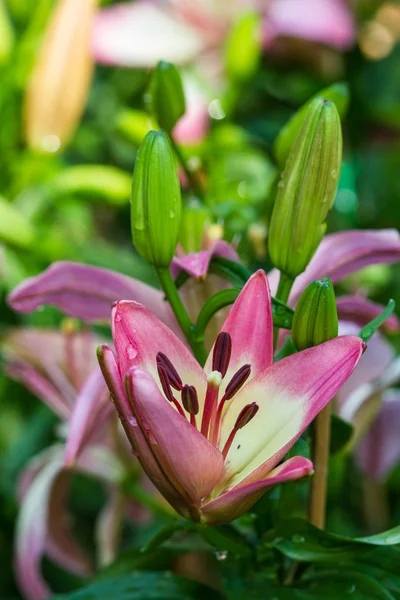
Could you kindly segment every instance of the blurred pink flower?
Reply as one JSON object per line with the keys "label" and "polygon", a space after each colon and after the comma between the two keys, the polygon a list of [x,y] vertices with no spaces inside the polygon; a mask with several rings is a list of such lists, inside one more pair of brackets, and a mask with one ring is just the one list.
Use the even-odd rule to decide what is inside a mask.
{"label": "blurred pink flower", "polygon": [[[80,472],[103,481],[109,494],[109,501],[98,518],[97,535],[98,562],[112,559],[118,544],[118,534],[123,514],[128,508],[126,500],[122,499],[117,485],[124,473],[125,466],[115,451],[111,424],[108,419],[114,413],[102,375],[95,359],[95,349],[99,342],[90,332],[77,333],[67,327],[64,333],[54,330],[21,328],[10,331],[3,340],[2,347],[5,360],[5,374],[21,383],[51,408],[60,417],[59,434],[67,436],[66,443],[57,443],[29,461],[19,478],[18,495],[21,504],[18,516],[15,549],[15,567],[18,584],[25,597],[32,600],[39,600],[49,597],[51,591],[41,575],[41,561],[44,554],[64,568],[81,576],[89,576],[92,570],[91,561],[75,540],[68,521],[67,510],[67,491],[72,472]],[[146,510],[136,505],[131,513],[138,521],[148,516]]]}

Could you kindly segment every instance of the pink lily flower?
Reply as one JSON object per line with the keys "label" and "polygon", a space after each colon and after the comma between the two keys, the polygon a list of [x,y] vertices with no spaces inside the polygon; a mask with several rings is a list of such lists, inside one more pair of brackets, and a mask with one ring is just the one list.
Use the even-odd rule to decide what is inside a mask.
{"label": "pink lily flower", "polygon": [[[180,331],[172,312],[161,291],[129,277],[110,270],[71,262],[55,262],[42,273],[26,280],[20,284],[12,291],[7,300],[11,308],[19,312],[29,313],[46,304],[53,305],[66,314],[89,322],[108,321],[111,303],[121,299],[132,300],[143,304],[180,336]],[[328,235],[324,238],[305,272],[296,279],[289,300],[290,306],[295,306],[303,290],[309,282],[328,275],[334,283],[368,265],[375,264],[389,264],[400,260],[400,234],[395,230],[380,230],[348,231]],[[234,250],[225,242],[219,241],[206,252],[192,253],[185,258],[181,257],[175,258],[172,264],[172,272],[176,275],[179,269],[185,270],[188,274],[201,280],[205,277],[211,256],[221,256],[235,260],[239,260]],[[363,314],[364,320],[368,321],[376,316],[377,306],[366,299],[358,299],[357,312]],[[275,269],[268,275],[272,293],[277,289],[279,272]],[[344,302],[343,319],[349,319],[352,312]],[[397,329],[397,321],[394,316],[388,323],[391,330]],[[341,301],[339,297],[339,311]]]}
{"label": "pink lily flower", "polygon": [[129,503],[122,497],[117,485],[124,475],[126,467],[115,451],[110,420],[113,411],[102,375],[95,359],[95,348],[99,341],[87,331],[82,333],[67,331],[62,334],[58,331],[41,329],[15,329],[8,333],[2,343],[6,374],[21,383],[50,407],[61,418],[60,435],[67,433],[67,440],[54,445],[29,461],[19,478],[18,495],[21,504],[18,516],[15,549],[15,569],[17,582],[25,597],[31,600],[41,600],[51,596],[51,590],[41,574],[41,559],[46,555],[65,569],[83,577],[88,577],[93,571],[92,562],[76,541],[69,524],[67,505],[67,494],[72,471],[100,479],[109,491],[109,499],[98,519],[97,536],[98,563],[103,564],[112,561],[119,543],[119,531],[123,514],[130,508],[130,517],[140,521],[149,517],[146,511],[134,503]]}
{"label": "pink lily flower", "polygon": [[332,398],[357,365],[365,346],[359,338],[351,336],[341,337],[273,364],[273,327],[269,287],[265,273],[259,270],[249,280],[236,300],[208,358],[203,370],[186,347],[163,323],[142,305],[127,301],[117,302],[112,311],[112,328],[116,357],[110,347],[102,346],[98,351],[99,361],[125,431],[135,453],[149,477],[177,512],[188,518],[213,524],[223,524],[241,516],[269,489],[279,483],[296,479],[312,473],[312,463],[299,455],[279,464],[289,449],[317,414]]}

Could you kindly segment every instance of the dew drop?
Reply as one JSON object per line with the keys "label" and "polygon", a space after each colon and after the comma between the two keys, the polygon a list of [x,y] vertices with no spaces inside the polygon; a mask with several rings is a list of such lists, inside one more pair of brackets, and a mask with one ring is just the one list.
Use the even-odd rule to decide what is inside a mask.
{"label": "dew drop", "polygon": [[132,415],[129,415],[127,419],[129,424],[132,426],[137,427],[138,425],[136,418]]}
{"label": "dew drop", "polygon": [[334,169],[331,171],[331,175],[333,179],[336,179],[337,175],[337,171],[338,170]]}
{"label": "dew drop", "polygon": [[215,554],[217,560],[220,561],[226,560],[228,556],[228,552],[224,550],[225,551],[217,551]]}
{"label": "dew drop", "polygon": [[292,542],[299,543],[301,543],[305,541],[305,538],[303,536],[296,534],[292,536]]}
{"label": "dew drop", "polygon": [[347,587],[346,593],[348,594],[352,594],[357,591],[355,590],[357,589],[355,584],[351,584],[349,587],[348,589]]}
{"label": "dew drop", "polygon": [[118,312],[115,316],[115,320],[116,322],[120,322],[122,318],[120,314]]}
{"label": "dew drop", "polygon": [[148,432],[148,436],[149,442],[153,445],[157,445],[158,443],[156,439],[153,434],[149,431]]}
{"label": "dew drop", "polygon": [[175,217],[175,211],[171,209],[169,212],[169,217],[172,219],[176,218]]}
{"label": "dew drop", "polygon": [[284,186],[284,184],[283,180],[280,180],[278,184],[278,188],[283,188]]}
{"label": "dew drop", "polygon": [[137,355],[137,351],[134,347],[134,346],[130,344],[130,345],[127,346],[126,350],[126,354],[129,360],[133,360]]}

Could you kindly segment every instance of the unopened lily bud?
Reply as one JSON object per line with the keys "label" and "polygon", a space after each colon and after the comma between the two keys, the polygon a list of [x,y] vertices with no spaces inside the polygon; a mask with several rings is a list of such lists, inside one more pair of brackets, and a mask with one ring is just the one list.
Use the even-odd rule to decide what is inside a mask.
{"label": "unopened lily bud", "polygon": [[339,114],[342,119],[345,115],[349,104],[350,97],[348,85],[342,81],[331,85],[321,90],[296,111],[292,117],[282,128],[274,143],[274,153],[277,160],[278,164],[284,166],[286,160],[293,144],[300,131],[310,104],[318,97],[323,98],[328,101],[334,102]]}
{"label": "unopened lily bud", "polygon": [[275,267],[293,279],[305,270],[323,237],[325,232],[327,215],[333,204],[340,174],[342,151],[342,137],[340,119],[335,105],[318,97],[309,106],[303,125],[289,154],[278,188],[271,219],[268,242],[270,257]]}
{"label": "unopened lily bud", "polygon": [[308,285],[301,296],[296,308],[293,319],[292,330],[292,338],[295,345],[298,350],[303,350],[318,345],[335,337],[338,335],[338,318],[336,304],[335,294],[331,280],[327,277],[320,280],[314,281]]}
{"label": "unopened lily bud", "polygon": [[131,209],[131,225],[133,242],[139,254],[151,264],[157,267],[168,267],[174,255],[178,241],[181,219],[181,195],[175,160],[170,143],[166,134],[162,131],[149,131],[139,149],[136,161],[132,184]]}
{"label": "unopened lily bud", "polygon": [[25,135],[27,143],[31,148],[49,152],[55,152],[69,141],[78,123],[84,109],[92,76],[93,62],[90,49],[93,19],[96,11],[97,0],[59,0],[49,21],[40,50],[29,81],[25,102]]}
{"label": "unopened lily bud", "polygon": [[160,127],[169,133],[171,133],[176,124],[185,112],[185,97],[180,73],[174,64],[166,61],[160,61],[155,68],[151,80],[149,92],[149,99],[151,110]]}

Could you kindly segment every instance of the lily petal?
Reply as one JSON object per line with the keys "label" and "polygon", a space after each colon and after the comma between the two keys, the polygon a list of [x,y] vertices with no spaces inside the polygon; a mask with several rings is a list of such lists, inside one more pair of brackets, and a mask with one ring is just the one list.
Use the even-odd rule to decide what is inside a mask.
{"label": "lily petal", "polygon": [[159,381],[156,363],[156,358],[159,351],[165,353],[178,372],[184,384],[194,385],[197,390],[200,404],[203,402],[206,380],[204,372],[186,346],[176,337],[174,333],[145,307],[135,302],[121,301],[114,306],[112,313],[112,326],[113,338],[117,354],[121,377],[123,378],[132,366],[136,366],[150,373],[156,381]]}
{"label": "lily petal", "polygon": [[381,408],[377,417],[374,421],[370,429],[357,448],[356,457],[357,462],[363,472],[373,479],[380,480],[386,477],[390,472],[400,461],[400,445],[399,441],[400,419],[400,392],[395,390],[389,390],[383,393]]}
{"label": "lily petal", "polygon": [[[297,277],[293,286],[289,301],[290,306],[295,306],[302,292],[309,283],[324,276],[329,276],[335,284],[346,276],[369,265],[376,264],[394,263],[400,261],[400,233],[394,229],[384,229],[382,230],[353,230],[331,234],[324,237],[317,250],[304,273]],[[277,288],[280,273],[275,269],[269,275],[269,281],[273,295]]]}
{"label": "lily petal", "polygon": [[296,456],[288,460],[270,472],[266,478],[244,485],[240,485],[216,498],[205,505],[202,510],[203,518],[207,523],[214,525],[220,525],[231,521],[239,517],[249,510],[262,496],[265,492],[274,486],[288,481],[292,481],[303,477],[309,475],[313,472],[313,466],[310,460],[300,456]]}
{"label": "lily petal", "polygon": [[71,466],[76,460],[82,449],[89,440],[91,436],[105,421],[110,416],[114,410],[107,391],[102,373],[98,365],[87,379],[76,399],[69,422],[68,435],[66,446],[65,462],[66,466]]}
{"label": "lily petal", "polygon": [[[31,600],[41,600],[49,597],[51,592],[41,575],[40,570],[42,556],[46,552],[67,568],[81,575],[89,575],[91,570],[90,563],[81,550],[74,541],[67,527],[65,516],[66,509],[64,505],[65,495],[66,475],[63,471],[63,446],[56,446],[44,452],[45,456],[36,457],[28,467],[34,469],[36,475],[31,481],[31,485],[26,487],[17,522],[15,571],[18,584],[25,597]],[[37,473],[37,460],[45,466]],[[57,513],[56,520],[52,515],[53,508]],[[26,477],[25,482],[30,478]]]}
{"label": "lily petal", "polygon": [[204,47],[203,40],[196,30],[183,22],[175,19],[173,15],[149,2],[138,1],[134,3],[120,4],[101,10],[95,19],[92,43],[92,51],[97,62],[128,67],[152,67],[160,60],[165,60],[179,64],[185,64],[197,55]]}
{"label": "lily petal", "polygon": [[133,413],[120,377],[118,366],[112,350],[107,346],[102,346],[101,351],[98,352],[99,361],[102,372],[115,404],[120,419],[133,451],[149,478],[160,492],[175,509],[180,514],[184,516],[188,514],[188,511],[186,503],[163,471],[156,459],[149,443],[146,439],[141,430]]}
{"label": "lily petal", "polygon": [[241,481],[252,482],[265,476],[281,459],[315,417],[334,396],[352,372],[361,357],[365,345],[359,337],[343,336],[329,341],[278,361],[254,378],[242,388],[229,406],[222,424],[221,449],[234,426],[238,415],[244,406],[252,402],[257,402],[259,411],[254,419],[238,431],[226,459],[226,479],[230,487],[236,485]]}
{"label": "lily petal", "polygon": [[122,299],[133,300],[144,303],[157,316],[172,327],[178,327],[168,305],[163,299],[163,294],[158,290],[141,282],[110,270],[72,262],[62,261],[54,263],[38,276],[27,279],[14,289],[8,297],[8,304],[15,310],[20,312],[29,313],[46,304],[54,305],[65,314],[91,322],[109,320],[111,307],[114,302]]}
{"label": "lily petal", "polygon": [[[381,305],[359,295],[355,295],[351,296],[342,296],[337,299],[337,307],[339,318],[344,321],[349,321],[354,322],[362,327],[378,316],[383,311],[384,307]],[[400,326],[399,318],[393,313],[380,328],[388,333],[398,333]]]}
{"label": "lily petal", "polygon": [[204,250],[194,253],[190,253],[180,258],[176,257],[172,260],[171,267],[171,273],[174,279],[182,271],[184,271],[194,278],[201,279],[205,278],[208,272],[210,262],[213,257],[223,257],[235,261],[239,261],[239,258],[232,246],[223,240],[219,240],[208,250]]}
{"label": "lily petal", "polygon": [[200,505],[202,499],[209,495],[222,475],[224,464],[223,456],[202,434],[190,424],[188,420],[177,412],[160,393],[157,385],[150,375],[140,369],[132,369],[129,374],[129,380],[132,392],[134,413],[137,419],[149,433],[150,443],[154,442],[154,451],[165,469],[178,483],[180,487],[184,489],[195,505]]}
{"label": "lily petal", "polygon": [[[231,309],[221,331],[228,332],[232,340],[232,352],[228,370],[224,380],[227,385],[232,377],[244,364],[251,364],[251,377],[255,376],[271,365],[273,358],[273,326],[270,295],[267,277],[263,271],[259,270],[251,276],[242,290]],[[205,365],[205,372],[208,373],[212,371],[212,349]]]}

